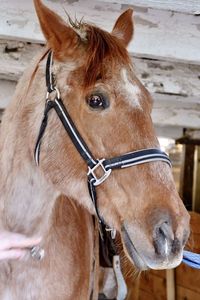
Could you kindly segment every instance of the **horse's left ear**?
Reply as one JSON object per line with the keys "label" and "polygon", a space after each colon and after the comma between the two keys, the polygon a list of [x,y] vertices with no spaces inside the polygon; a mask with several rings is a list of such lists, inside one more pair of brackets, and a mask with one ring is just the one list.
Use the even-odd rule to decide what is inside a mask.
{"label": "horse's left ear", "polygon": [[116,36],[117,38],[121,40],[125,47],[127,47],[133,36],[134,31],[133,14],[133,10],[131,9],[129,9],[120,15],[115,24],[112,31],[112,35]]}

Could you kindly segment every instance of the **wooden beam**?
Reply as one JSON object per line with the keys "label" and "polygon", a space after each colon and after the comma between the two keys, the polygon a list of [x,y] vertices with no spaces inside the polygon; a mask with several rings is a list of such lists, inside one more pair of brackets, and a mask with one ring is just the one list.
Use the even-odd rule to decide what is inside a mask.
{"label": "wooden beam", "polygon": [[175,62],[166,61],[158,60],[152,60],[132,57],[133,62],[135,66],[135,71],[147,89],[154,93],[165,94],[177,96],[197,96],[199,99],[200,91],[200,65],[187,64]]}
{"label": "wooden beam", "polygon": [[[159,136],[175,138],[175,139],[181,137],[184,127],[193,128],[200,128],[200,113],[198,99],[189,98],[175,96],[161,95],[157,94],[153,94],[154,101],[154,105],[152,113],[153,122],[156,127],[157,133]],[[0,97],[0,109],[5,109],[9,102],[10,102],[15,90],[16,82],[12,81],[0,80],[0,88],[1,92]]]}
{"label": "wooden beam", "polygon": [[[162,61],[158,60],[152,60],[132,57],[136,73],[148,90],[153,93],[166,94],[170,97],[170,95],[187,96],[195,96],[199,97],[200,93],[200,66],[180,63]],[[41,50],[42,46],[38,44],[29,44],[21,42],[0,40],[0,78],[3,79],[13,80],[17,81],[21,76],[25,69],[30,63],[33,57]]]}
{"label": "wooden beam", "polygon": [[128,5],[132,5],[137,7],[141,7],[155,9],[170,10],[174,12],[183,12],[188,14],[199,15],[200,11],[200,2],[195,0],[186,0],[188,1],[182,0],[134,0],[101,0],[101,2],[105,2],[116,3],[123,5],[125,4]]}
{"label": "wooden beam", "polygon": [[175,140],[181,137],[183,133],[183,127],[175,126],[164,126],[161,124],[154,124],[156,132],[156,135],[159,137],[163,137],[173,139]]}
{"label": "wooden beam", "polygon": [[[159,129],[159,134],[166,136],[167,130],[170,137],[171,136],[177,138],[181,136],[183,127],[190,128],[200,128],[200,87],[199,82],[200,70],[200,66],[177,63],[150,60],[146,59],[133,58],[137,75],[152,94],[154,101],[153,119],[155,124]],[[41,50],[42,46],[35,44],[29,44],[15,41],[13,42],[0,40],[0,78],[5,79],[16,81],[20,78],[22,74],[34,55]],[[7,105],[14,91],[14,84],[8,88],[5,84],[5,80],[0,83],[2,92],[0,96],[0,105],[3,109]],[[174,136],[171,135],[175,128]]]}
{"label": "wooden beam", "polygon": [[[177,128],[176,132],[181,131],[183,127],[190,128],[200,128],[200,100],[199,96],[200,92],[199,83],[200,66],[196,66],[159,61],[146,60],[138,59],[134,59],[137,74],[146,87],[152,92],[152,96],[154,100],[154,107],[152,115],[154,123],[158,127],[161,134],[165,137],[166,129],[171,134],[174,128]],[[1,78],[0,85],[1,90],[0,99],[0,108],[5,108],[9,102],[14,92],[16,82],[21,76],[35,54],[41,49],[41,45],[30,45],[26,43],[18,42],[0,41],[0,80]],[[175,133],[176,139],[182,135]],[[8,79],[7,83],[4,79]]]}
{"label": "wooden beam", "polygon": [[[160,125],[155,125],[156,135],[159,137],[163,137],[172,139],[176,140],[177,138],[181,137],[183,132],[183,128],[182,127],[162,126],[162,124]],[[0,123],[1,121],[2,116],[4,109],[2,108],[0,108]],[[11,100],[11,95],[8,100],[8,104]],[[0,85],[0,90],[1,88],[1,83]],[[1,104],[1,100],[0,98],[0,102]],[[13,92],[14,94],[14,89]]]}
{"label": "wooden beam", "polygon": [[33,58],[42,48],[42,46],[38,44],[34,44],[24,43],[20,41],[0,40],[0,79],[5,79],[9,80],[18,81],[19,79],[22,75],[25,69],[30,63]]}
{"label": "wooden beam", "polygon": [[[166,10],[149,9],[144,7],[134,7],[135,11],[135,36],[134,40],[129,47],[129,51],[136,56],[143,57],[194,63],[200,65],[200,39],[199,18],[189,14],[178,13]],[[0,37],[6,39],[11,39],[23,41],[27,41],[37,43],[44,43],[44,38],[40,30],[32,1],[22,0],[19,3],[14,0],[1,0],[0,21]],[[69,0],[64,2],[64,6],[67,11],[72,17],[76,15],[79,20],[84,16],[84,20],[95,24],[111,32],[114,23],[121,12],[131,5],[127,5],[108,2],[94,1],[82,1],[84,0],[72,1]],[[45,3],[60,14],[66,19],[66,15],[62,6],[63,0],[54,1],[46,0]]]}
{"label": "wooden beam", "polygon": [[184,97],[168,95],[154,94],[153,93],[154,103],[152,114],[152,117],[155,123],[155,124],[159,124],[165,126],[174,126],[190,128],[200,128],[200,101],[199,97]]}
{"label": "wooden beam", "polygon": [[[200,126],[200,87],[199,82],[200,70],[200,66],[154,60],[136,58],[132,58],[135,64],[135,69],[138,76],[151,93],[154,100],[154,107],[152,115],[155,126],[159,135],[175,138],[180,138],[184,127],[189,128],[194,128],[198,129]],[[27,66],[29,65],[32,58],[37,52],[41,50],[42,46],[37,44],[30,44],[14,41],[13,42],[9,41],[0,40],[0,79],[4,79],[0,83],[0,108],[5,108],[9,102],[14,92],[16,82],[21,76]],[[4,80],[7,79],[8,83]]]}

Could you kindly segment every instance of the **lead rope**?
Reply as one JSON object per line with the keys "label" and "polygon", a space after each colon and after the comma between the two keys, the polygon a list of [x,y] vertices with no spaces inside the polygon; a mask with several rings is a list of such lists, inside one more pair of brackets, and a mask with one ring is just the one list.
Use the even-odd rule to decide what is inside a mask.
{"label": "lead rope", "polygon": [[191,252],[192,251],[188,251],[184,250],[183,253],[183,263],[184,263],[191,267],[196,269],[200,269],[200,254]]}

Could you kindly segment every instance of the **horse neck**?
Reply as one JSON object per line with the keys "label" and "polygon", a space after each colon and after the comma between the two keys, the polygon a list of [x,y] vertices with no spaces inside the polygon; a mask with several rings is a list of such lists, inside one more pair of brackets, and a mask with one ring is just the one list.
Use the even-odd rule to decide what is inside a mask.
{"label": "horse neck", "polygon": [[0,219],[4,228],[28,234],[36,234],[43,235],[48,229],[53,206],[54,206],[58,194],[50,183],[46,180],[44,176],[34,163],[33,156],[28,147],[28,137],[30,133],[28,128],[28,124],[23,124],[20,107],[23,106],[23,95],[25,94],[27,86],[24,85],[24,82],[29,82],[27,77],[33,72],[29,72],[30,74],[25,74],[19,84],[14,98],[11,104],[5,112],[0,130],[0,171],[1,175],[0,184]]}

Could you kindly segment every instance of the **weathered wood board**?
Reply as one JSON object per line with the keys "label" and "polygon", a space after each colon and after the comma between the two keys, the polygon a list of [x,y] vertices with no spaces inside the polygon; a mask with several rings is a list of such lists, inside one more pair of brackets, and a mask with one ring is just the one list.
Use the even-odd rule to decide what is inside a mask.
{"label": "weathered wood board", "polygon": [[123,4],[132,5],[140,7],[146,7],[150,8],[155,9],[169,10],[175,12],[183,12],[188,14],[199,15],[200,11],[200,1],[196,0],[186,0],[188,1],[182,0],[134,0],[101,0],[101,2],[105,2],[116,3],[123,5]]}
{"label": "weathered wood board", "polygon": [[188,98],[177,96],[170,96],[158,94],[154,94],[155,97],[154,106],[152,114],[153,120],[155,120],[156,124],[159,124],[163,126],[171,125],[172,126],[180,126],[190,128],[200,128],[200,97],[186,97]]}
{"label": "weathered wood board", "polygon": [[[190,128],[200,128],[200,100],[197,98],[189,98],[191,103],[188,103],[188,99],[184,97],[172,96],[169,97],[165,95],[153,94],[154,100],[154,105],[152,113],[153,123],[158,127],[160,127],[160,135],[162,130],[161,129],[167,127],[172,127],[172,131],[174,131],[174,127],[183,128],[185,127]],[[11,81],[0,80],[0,108],[2,109],[6,107],[10,101],[14,92],[16,83]],[[183,130],[178,131],[178,133],[174,132],[174,136],[172,132],[168,134],[164,134],[165,130],[163,132],[164,136],[168,136],[179,138]]]}
{"label": "weathered wood board", "polygon": [[[162,61],[158,60],[141,59],[141,58],[132,57],[136,73],[148,89],[153,93],[155,93],[181,96],[200,96],[200,66],[196,65]],[[3,79],[13,80],[17,81],[22,74],[24,70],[34,56],[41,50],[42,46],[38,44],[29,44],[21,42],[0,40],[0,78]]]}
{"label": "weathered wood board", "polygon": [[[195,65],[167,62],[158,60],[140,59],[132,56],[136,74],[141,78],[141,79],[145,85],[151,92],[186,96],[200,95],[200,67]],[[0,40],[0,78],[3,79],[13,80],[17,81],[22,74],[24,70],[34,56],[41,50],[42,46],[37,44],[32,44],[14,41],[10,41]]]}
{"label": "weathered wood board", "polygon": [[0,81],[0,109],[4,109],[6,108],[8,104],[11,100],[15,90],[16,84],[17,83],[13,81],[1,80]]}
{"label": "weathered wood board", "polygon": [[[154,123],[159,129],[159,135],[165,134],[167,127],[172,129],[167,136],[178,137],[182,134],[182,127],[195,128],[200,128],[200,81],[199,77],[200,71],[200,66],[191,65],[187,65],[180,63],[157,61],[146,59],[144,60],[134,57],[133,61],[135,65],[135,69],[137,74],[144,84],[152,94],[154,101],[154,107],[152,115]],[[0,40],[0,108],[5,108],[13,95],[16,83],[21,76],[25,69],[29,64],[32,58],[41,50],[42,46],[37,44],[29,44],[21,42],[13,42]],[[174,131],[174,126],[175,127],[179,128],[178,133]],[[171,134],[174,132],[174,136]]]}
{"label": "weathered wood board", "polygon": [[[142,7],[134,6],[135,14],[135,40],[130,44],[129,51],[136,56],[168,60],[172,60],[200,64],[200,17],[189,14],[180,13],[164,10],[151,9],[143,5]],[[32,1],[21,0],[17,1],[17,6],[15,0],[0,0],[0,38],[23,40],[38,43],[44,43],[44,39],[39,27],[37,18],[34,9]],[[130,6],[129,4],[121,4],[110,2],[79,0],[78,1],[64,0],[55,1],[51,0],[45,1],[53,10],[58,12],[66,18],[63,6],[72,17],[76,15],[79,20],[84,16],[84,20],[94,23],[109,31],[111,30],[115,21],[119,14]]]}

